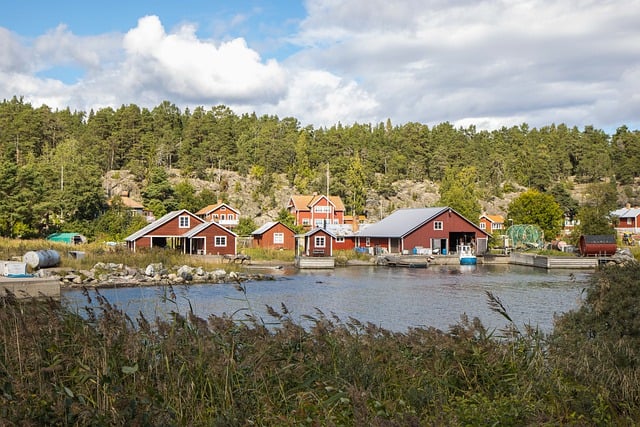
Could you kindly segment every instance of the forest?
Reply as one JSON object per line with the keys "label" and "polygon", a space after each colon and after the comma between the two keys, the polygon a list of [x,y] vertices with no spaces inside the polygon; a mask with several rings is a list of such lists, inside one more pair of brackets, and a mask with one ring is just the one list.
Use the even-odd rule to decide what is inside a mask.
{"label": "forest", "polygon": [[[157,217],[172,210],[184,208],[194,210],[213,202],[220,196],[208,191],[197,191],[188,184],[187,178],[212,179],[223,169],[259,180],[258,194],[267,197],[275,191],[276,176],[282,176],[301,194],[324,190],[330,173],[332,193],[342,197],[349,213],[360,214],[367,211],[367,195],[372,192],[383,198],[394,194],[393,182],[405,179],[417,181],[430,180],[444,187],[466,180],[473,186],[472,199],[486,199],[522,187],[553,196],[567,215],[576,215],[579,203],[568,196],[567,190],[572,182],[598,184],[609,181],[624,189],[625,202],[637,205],[640,200],[633,187],[634,180],[640,176],[640,131],[621,126],[611,135],[590,125],[580,129],[559,123],[532,129],[526,124],[489,131],[473,127],[457,128],[447,122],[433,126],[417,123],[336,124],[330,127],[303,126],[296,118],[249,114],[238,115],[224,105],[181,110],[168,100],[149,110],[133,104],[88,111],[53,110],[45,105],[36,108],[18,96],[0,102],[0,237],[42,237],[57,231],[81,231],[90,236],[113,233],[113,228],[137,226],[118,214],[120,207],[117,203],[107,204],[110,195],[103,187],[102,178],[110,170],[129,170],[140,185],[143,202]],[[178,169],[185,181],[177,186],[169,183],[166,173],[170,168]],[[228,192],[243,191],[237,188],[226,188]]]}

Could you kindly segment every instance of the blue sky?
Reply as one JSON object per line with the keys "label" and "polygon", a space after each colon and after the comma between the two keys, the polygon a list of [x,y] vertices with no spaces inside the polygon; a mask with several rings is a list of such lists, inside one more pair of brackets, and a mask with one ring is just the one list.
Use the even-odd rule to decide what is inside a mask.
{"label": "blue sky", "polygon": [[562,123],[581,128],[590,124],[611,133],[622,124],[636,130],[640,128],[640,0],[591,1],[397,0],[217,1],[114,0],[103,3],[34,1],[6,2],[0,13],[0,99],[22,96],[34,105],[85,111],[133,103],[150,109],[167,99],[181,109],[224,104],[236,111],[297,117],[303,125],[326,126],[340,123],[417,122],[433,125],[446,121],[458,126],[490,129],[527,123],[536,127]]}

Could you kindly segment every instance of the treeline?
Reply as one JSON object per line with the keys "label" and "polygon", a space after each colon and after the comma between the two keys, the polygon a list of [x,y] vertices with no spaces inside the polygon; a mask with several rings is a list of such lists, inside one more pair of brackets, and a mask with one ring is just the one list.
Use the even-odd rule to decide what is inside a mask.
{"label": "treeline", "polygon": [[53,111],[47,106],[36,108],[17,97],[0,102],[0,236],[38,236],[63,227],[92,225],[105,214],[107,195],[102,187],[101,177],[109,170],[129,169],[141,183],[144,202],[156,215],[197,202],[203,203],[213,198],[211,194],[194,194],[193,188],[175,188],[168,183],[166,170],[179,167],[184,178],[213,179],[222,168],[258,178],[262,195],[273,193],[276,174],[283,174],[300,193],[325,190],[330,175],[332,193],[342,196],[350,212],[361,213],[366,209],[367,195],[371,190],[381,197],[393,196],[393,183],[401,179],[441,181],[449,171],[463,169],[475,171],[479,197],[498,196],[516,185],[548,192],[573,176],[580,182],[597,182],[604,178],[613,178],[618,184],[627,185],[640,175],[640,131],[621,126],[612,136],[590,126],[581,129],[554,124],[538,129],[525,125],[491,131],[479,131],[474,127],[458,128],[446,122],[432,127],[419,123],[337,124],[329,128],[303,127],[296,118],[248,114],[237,115],[226,106],[202,107],[183,111],[167,101],[151,109],[130,105],[87,112],[64,110]]}

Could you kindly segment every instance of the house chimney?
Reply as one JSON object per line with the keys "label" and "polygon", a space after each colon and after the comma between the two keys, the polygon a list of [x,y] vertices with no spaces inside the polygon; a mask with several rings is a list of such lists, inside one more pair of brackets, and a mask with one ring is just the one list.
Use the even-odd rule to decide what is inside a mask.
{"label": "house chimney", "polygon": [[626,209],[630,209],[631,208],[631,204],[630,203],[626,203],[625,205]]}
{"label": "house chimney", "polygon": [[352,225],[352,232],[357,232],[359,228],[359,215],[355,215],[353,216]]}

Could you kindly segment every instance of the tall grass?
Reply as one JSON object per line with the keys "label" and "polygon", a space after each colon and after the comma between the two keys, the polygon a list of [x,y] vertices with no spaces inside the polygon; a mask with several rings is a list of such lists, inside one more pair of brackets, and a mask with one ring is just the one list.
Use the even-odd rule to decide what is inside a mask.
{"label": "tall grass", "polygon": [[[97,299],[97,308],[86,308],[83,313],[70,312],[55,301],[23,303],[8,295],[0,300],[0,425],[217,425],[224,426],[339,425],[390,426],[451,425],[586,425],[634,423],[639,403],[633,400],[614,404],[608,389],[612,384],[583,374],[578,378],[548,355],[547,337],[532,329],[486,330],[479,320],[464,317],[446,332],[430,328],[415,328],[402,333],[316,311],[305,316],[310,326],[304,327],[293,321],[286,306],[268,309],[276,328],[253,316],[250,306],[232,316],[197,317],[193,313],[175,314],[172,320],[131,318],[98,293],[85,293],[88,300]],[[489,307],[510,319],[497,296],[487,295]],[[174,297],[171,287],[167,293],[170,302]],[[640,390],[637,382],[627,386]],[[247,292],[240,282],[238,291]]]}

